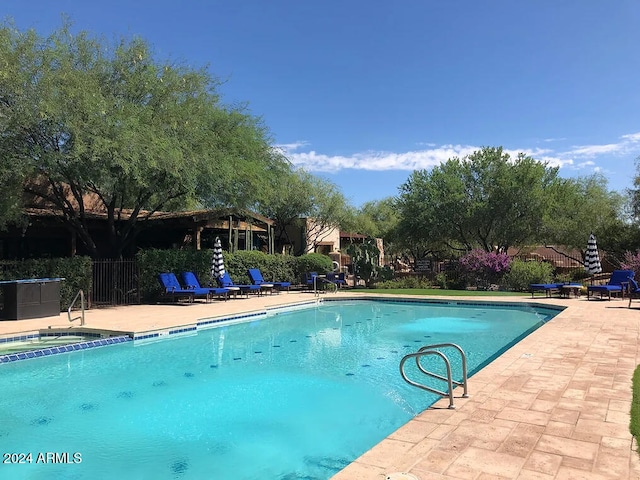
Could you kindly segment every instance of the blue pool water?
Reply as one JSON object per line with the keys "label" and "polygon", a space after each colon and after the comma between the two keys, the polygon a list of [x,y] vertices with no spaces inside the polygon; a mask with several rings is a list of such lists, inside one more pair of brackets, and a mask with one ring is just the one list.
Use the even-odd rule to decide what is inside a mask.
{"label": "blue pool water", "polygon": [[[427,304],[415,302],[351,302],[329,302],[308,308],[283,311],[248,322],[201,330],[196,335],[147,343],[133,342],[0,365],[0,453],[32,454],[30,463],[0,465],[0,478],[24,479],[138,479],[327,479],[438,399],[433,395],[404,383],[398,371],[400,358],[424,345],[448,342],[459,344],[466,352],[470,375],[559,311],[521,306]],[[454,377],[460,378],[458,355],[451,355]],[[39,453],[54,453],[49,462],[37,462]],[[471,377],[470,396],[474,394]]]}

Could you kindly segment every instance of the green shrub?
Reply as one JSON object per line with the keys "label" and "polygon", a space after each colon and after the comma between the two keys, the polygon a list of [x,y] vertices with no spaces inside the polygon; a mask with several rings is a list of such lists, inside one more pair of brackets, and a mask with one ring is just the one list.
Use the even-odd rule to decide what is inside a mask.
{"label": "green shrub", "polygon": [[66,310],[77,293],[81,288],[87,294],[91,291],[92,283],[92,259],[84,256],[75,256],[77,257],[30,259],[18,261],[3,261],[0,265],[0,280],[14,280],[40,278],[65,278],[61,283],[60,299],[61,303],[61,311]]}
{"label": "green shrub", "polygon": [[[323,273],[331,269],[331,259],[325,255],[313,254],[297,257],[286,255],[271,255],[256,251],[240,251],[233,253],[223,252],[225,269],[236,283],[240,284],[250,282],[246,271],[250,268],[259,268],[266,281],[287,281],[295,284],[299,284],[300,272],[315,271]],[[140,251],[136,256],[140,272],[140,288],[143,301],[150,302],[158,300],[162,291],[157,279],[158,272],[172,272],[178,275],[183,271],[194,271],[204,287],[210,284],[210,274],[213,250],[203,250],[149,249]]]}
{"label": "green shrub", "polygon": [[445,272],[440,272],[436,274],[435,281],[437,286],[442,289],[447,289],[448,285],[447,284],[447,276]]}
{"label": "green shrub", "polygon": [[375,288],[386,289],[426,289],[431,288],[432,284],[423,277],[413,276],[409,276],[405,277],[376,283]]}
{"label": "green shrub", "polygon": [[630,432],[635,438],[637,443],[640,439],[640,365],[635,370],[632,379],[632,400],[630,414]]}
{"label": "green shrub", "polygon": [[140,274],[139,284],[142,301],[155,301],[160,297],[162,290],[156,276],[163,272],[172,272],[177,275],[184,270],[194,271],[204,286],[208,285],[211,265],[212,251],[208,250],[149,249],[140,251],[136,257]]}
{"label": "green shrub", "polygon": [[256,268],[260,270],[265,281],[285,281],[294,284],[298,283],[295,271],[295,263],[296,257],[288,255],[272,255],[257,251],[239,251],[234,253],[223,252],[223,257],[225,261],[225,268],[229,271],[230,275],[236,283],[251,283],[246,270],[252,268]]}
{"label": "green shrub", "polygon": [[332,271],[333,267],[331,258],[325,255],[316,253],[309,253],[311,254],[306,254],[299,257],[295,257],[295,262],[294,273],[298,282],[303,278],[306,273],[311,272],[315,272],[322,274]]}
{"label": "green shrub", "polygon": [[456,271],[446,273],[446,288],[453,290],[465,290],[468,285],[468,279],[465,275],[461,275]]}
{"label": "green shrub", "polygon": [[517,291],[525,291],[529,290],[529,285],[533,283],[548,283],[552,281],[553,273],[553,267],[550,263],[534,261],[525,261],[516,259],[511,262],[510,269],[503,277],[503,284],[506,288]]}

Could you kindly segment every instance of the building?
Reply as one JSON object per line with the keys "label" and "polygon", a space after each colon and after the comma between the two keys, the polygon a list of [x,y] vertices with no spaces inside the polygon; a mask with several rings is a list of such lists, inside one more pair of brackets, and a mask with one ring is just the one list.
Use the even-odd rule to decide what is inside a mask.
{"label": "building", "polygon": [[[249,211],[238,209],[215,209],[178,212],[153,212],[146,219],[143,211],[139,221],[138,230],[133,243],[122,255],[131,258],[140,248],[184,248],[191,247],[197,249],[212,248],[215,237],[220,237],[224,248],[229,251],[246,250],[259,250],[268,253],[274,253],[274,221]],[[50,208],[25,208],[21,221],[11,225],[4,231],[0,231],[0,259],[14,259],[48,257],[63,257],[88,254],[81,241],[78,240],[76,232],[64,223],[59,212]],[[96,242],[107,242],[107,214],[99,211],[85,212],[88,228]],[[130,212],[124,210],[119,213],[119,222],[126,222],[130,217]]]}

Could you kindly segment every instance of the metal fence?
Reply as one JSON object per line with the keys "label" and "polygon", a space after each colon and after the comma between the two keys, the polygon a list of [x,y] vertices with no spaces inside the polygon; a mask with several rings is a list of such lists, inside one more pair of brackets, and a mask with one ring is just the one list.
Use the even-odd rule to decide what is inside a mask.
{"label": "metal fence", "polygon": [[94,307],[139,304],[141,301],[139,283],[139,269],[135,259],[103,259],[93,261],[92,276],[92,288],[90,296],[90,305]]}

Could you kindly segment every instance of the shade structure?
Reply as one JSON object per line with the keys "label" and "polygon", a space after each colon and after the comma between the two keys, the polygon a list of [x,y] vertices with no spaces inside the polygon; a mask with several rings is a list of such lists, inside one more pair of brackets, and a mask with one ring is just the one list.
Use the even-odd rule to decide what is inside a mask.
{"label": "shade structure", "polygon": [[597,246],[596,238],[594,234],[592,233],[589,238],[585,257],[585,261],[584,265],[586,273],[591,275],[603,272],[602,271],[601,263],[599,257]]}
{"label": "shade structure", "polygon": [[223,254],[221,242],[219,237],[216,237],[214,245],[213,252],[211,268],[211,282],[215,283],[217,279],[224,275],[225,273]]}

